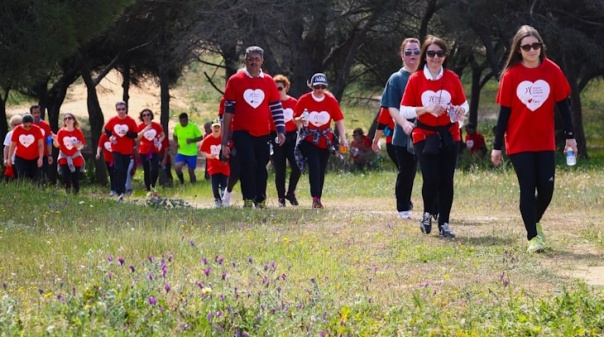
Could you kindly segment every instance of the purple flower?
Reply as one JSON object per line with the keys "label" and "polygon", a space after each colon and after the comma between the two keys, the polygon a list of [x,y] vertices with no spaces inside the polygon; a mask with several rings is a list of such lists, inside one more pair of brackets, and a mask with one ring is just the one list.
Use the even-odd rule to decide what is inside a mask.
{"label": "purple flower", "polygon": [[201,281],[197,281],[196,284],[199,288],[203,288],[204,287],[202,282]]}
{"label": "purple flower", "polygon": [[108,272],[108,278],[111,279],[112,279],[113,275],[112,272]]}
{"label": "purple flower", "polygon": [[238,288],[236,286],[234,289],[235,297],[236,299],[239,298]]}
{"label": "purple flower", "polygon": [[217,317],[221,317],[223,315],[222,311],[217,311],[216,314]]}
{"label": "purple flower", "polygon": [[222,275],[222,280],[225,280],[227,276],[226,272],[225,274],[224,272]]}
{"label": "purple flower", "polygon": [[286,279],[286,275],[284,272],[281,276],[282,280],[285,280]]}
{"label": "purple flower", "polygon": [[173,256],[171,253],[168,257],[168,261],[171,262],[172,262],[173,258]]}
{"label": "purple flower", "polygon": [[151,306],[155,306],[153,305],[157,304],[157,299],[154,297],[150,297],[149,296],[148,301]]}
{"label": "purple flower", "polygon": [[208,315],[206,316],[208,320],[211,320],[213,317],[212,313],[208,313]]}
{"label": "purple flower", "polygon": [[195,247],[195,244],[193,240],[189,240],[191,241],[189,243],[191,247]]}
{"label": "purple flower", "polygon": [[203,271],[206,276],[210,276],[209,275],[211,271],[211,267],[209,267],[203,270]]}
{"label": "purple flower", "polygon": [[509,285],[509,280],[505,279],[507,280],[503,280],[503,286],[506,287]]}
{"label": "purple flower", "polygon": [[171,286],[170,288],[169,284],[167,284],[164,286],[164,290],[167,292],[169,292],[171,290]]}
{"label": "purple flower", "polygon": [[118,262],[121,264],[119,265],[124,265],[125,261],[123,257],[119,257],[118,260]]}
{"label": "purple flower", "polygon": [[107,261],[109,262],[113,262],[113,256],[111,254],[107,257]]}
{"label": "purple flower", "polygon": [[148,258],[149,262],[153,262],[154,258],[153,256],[148,256]]}
{"label": "purple flower", "polygon": [[204,256],[201,260],[201,261],[205,266],[207,264],[207,260]]}
{"label": "purple flower", "polygon": [[133,265],[129,265],[131,266],[129,267],[131,271],[131,272],[135,272],[135,267]]}
{"label": "purple flower", "polygon": [[248,263],[253,263],[254,261],[255,260],[251,257],[249,257],[248,261],[250,262]]}
{"label": "purple flower", "polygon": [[165,276],[167,272],[167,268],[165,266],[162,268],[161,275],[164,276]]}
{"label": "purple flower", "polygon": [[148,275],[148,279],[152,281],[153,280],[153,276],[154,275],[150,274]]}

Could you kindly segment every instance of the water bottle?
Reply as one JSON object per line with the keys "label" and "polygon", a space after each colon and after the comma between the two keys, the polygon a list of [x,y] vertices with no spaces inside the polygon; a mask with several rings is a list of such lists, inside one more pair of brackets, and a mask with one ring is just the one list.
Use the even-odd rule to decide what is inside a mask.
{"label": "water bottle", "polygon": [[303,114],[302,112],[302,117],[304,121],[304,126],[307,127],[308,127],[309,123],[309,113],[307,109],[304,109]]}
{"label": "water bottle", "polygon": [[576,163],[576,157],[575,153],[571,147],[567,147],[566,152],[565,150],[566,158],[566,164],[569,166],[574,166]]}
{"label": "water bottle", "polygon": [[456,117],[454,108],[451,104],[450,102],[448,103],[447,104],[447,109],[448,115],[450,119],[451,123],[453,123],[457,122],[457,118]]}

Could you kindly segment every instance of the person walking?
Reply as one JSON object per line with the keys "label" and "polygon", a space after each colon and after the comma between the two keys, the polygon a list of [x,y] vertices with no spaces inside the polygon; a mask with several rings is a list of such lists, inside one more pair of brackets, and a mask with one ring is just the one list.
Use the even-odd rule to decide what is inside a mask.
{"label": "person walking", "polygon": [[102,151],[103,160],[106,166],[109,177],[110,187],[110,192],[109,196],[113,197],[116,195],[115,182],[114,163],[112,151],[112,145],[110,140],[106,133],[102,133],[100,137],[97,145],[96,156],[95,155],[96,160],[100,160]]}
{"label": "person walking", "polygon": [[[409,78],[418,68],[420,61],[420,41],[416,38],[407,38],[402,41],[400,49],[400,56],[403,63],[403,67],[391,75],[384,89],[381,102],[381,106],[388,109],[391,117],[396,123],[393,134],[392,142],[396,156],[398,171],[395,186],[396,205],[399,217],[403,219],[407,219],[411,218],[411,212],[413,208],[413,204],[411,198],[414,182],[417,170],[417,159],[412,146],[412,142],[410,135],[414,127],[415,117],[408,120],[400,115],[400,110],[401,100],[405,91]],[[434,213],[434,210],[430,210],[429,213]]]}
{"label": "person walking", "polygon": [[[324,208],[321,199],[329,157],[332,151],[336,151],[342,145],[344,152],[348,152],[348,143],[346,139],[343,121],[344,117],[337,100],[332,94],[325,92],[328,85],[326,74],[316,73],[311,78],[307,85],[313,90],[301,96],[294,111],[294,119],[297,125],[301,126],[298,138],[296,160],[301,170],[308,164],[310,191],[312,198],[312,208]],[[334,121],[339,134],[339,139],[335,136],[331,127],[332,120]]]}
{"label": "person walking", "polygon": [[138,126],[139,140],[138,152],[142,162],[144,174],[144,182],[147,194],[147,196],[157,196],[156,184],[159,174],[159,162],[162,150],[162,143],[165,136],[163,128],[160,124],[153,121],[154,116],[152,111],[146,107],[140,112],[139,117],[141,122]]}
{"label": "person walking", "polygon": [[[7,165],[10,146],[11,144],[11,140],[14,129],[22,123],[22,116],[17,114],[11,117],[9,121],[9,126],[10,124],[11,129],[6,135],[3,143],[4,147],[3,152],[3,168],[4,166],[3,176],[5,177],[5,181],[13,180],[16,176],[16,174],[13,167]],[[14,156],[12,159],[14,163]]]}
{"label": "person walking", "polygon": [[454,176],[460,139],[460,125],[469,107],[461,82],[457,74],[447,68],[448,62],[448,47],[444,40],[429,34],[425,40],[421,48],[419,70],[410,76],[401,103],[400,113],[406,119],[417,118],[416,126],[412,131],[412,138],[414,149],[420,164],[423,179],[422,192],[424,207],[420,228],[423,233],[430,234],[432,227],[432,217],[431,212],[435,207],[434,203],[437,197],[439,210],[438,219],[439,235],[449,238],[456,237],[450,226],[450,216],[454,195]]}
{"label": "person walking", "polygon": [[72,191],[74,194],[78,194],[80,189],[80,173],[84,164],[84,160],[81,151],[85,144],[85,138],[83,133],[75,116],[71,113],[66,113],[63,118],[63,127],[52,137],[54,146],[59,149],[58,163],[67,194]]}
{"label": "person walking", "polygon": [[[280,95],[283,111],[285,127],[285,142],[281,147],[277,143],[277,131],[273,123],[271,123],[271,135],[270,139],[273,150],[272,161],[275,174],[275,184],[277,192],[279,207],[285,207],[285,200],[289,201],[291,205],[296,206],[299,204],[295,194],[296,188],[301,175],[301,171],[296,163],[294,151],[297,139],[297,126],[293,120],[293,115],[295,107],[297,103],[297,99],[287,94],[290,87],[290,80],[285,76],[280,74],[273,77]],[[291,171],[289,177],[289,182],[287,190],[285,189],[287,168],[288,161]]]}
{"label": "person walking", "polygon": [[221,144],[221,127],[220,123],[212,123],[211,128],[212,132],[203,139],[200,146],[200,151],[206,159],[208,170],[210,176],[215,203],[215,207],[219,208],[223,206],[222,201],[222,197],[226,189],[227,183],[227,179],[230,173],[229,162],[220,160]]}
{"label": "person walking", "polygon": [[222,150],[224,155],[227,159],[230,154],[228,129],[230,131],[232,122],[232,137],[237,154],[240,158],[240,166],[246,169],[240,170],[240,183],[245,207],[266,208],[266,193],[268,174],[266,166],[270,157],[269,142],[271,117],[277,131],[278,145],[282,146],[285,141],[285,128],[280,97],[277,87],[272,77],[262,71],[263,58],[264,52],[260,47],[252,46],[246,49],[244,61],[245,69],[236,73],[228,79],[224,95],[225,101],[225,109],[223,121]]}
{"label": "person walking", "polygon": [[505,136],[505,148],[516,173],[520,190],[519,208],[527,234],[529,253],[540,252],[547,248],[546,238],[540,222],[553,197],[555,176],[555,148],[554,105],[559,108],[564,126],[565,139],[565,149],[570,148],[578,154],[569,102],[570,86],[560,67],[546,57],[544,42],[537,30],[525,24],[518,29],[512,41],[509,54],[502,72],[499,89],[496,100],[500,107],[495,138],[491,158],[493,165],[501,165],[503,140]]}
{"label": "person walking", "polygon": [[197,164],[197,155],[198,151],[197,142],[203,141],[203,136],[199,128],[196,124],[189,122],[188,113],[181,113],[179,116],[179,123],[174,127],[173,134],[174,143],[177,144],[177,154],[174,163],[174,168],[177,176],[181,184],[184,184],[184,176],[181,168],[186,164],[187,166],[189,177],[192,184],[196,184],[196,176],[195,171]]}
{"label": "person walking", "polygon": [[45,183],[48,181],[50,172],[50,167],[53,163],[52,149],[53,145],[53,134],[49,123],[42,119],[42,110],[41,106],[37,105],[32,105],[29,110],[34,120],[33,124],[37,126],[41,129],[44,140],[44,150],[43,165],[40,171],[40,178],[43,183]]}
{"label": "person walking", "polygon": [[41,130],[38,126],[33,124],[34,120],[32,114],[23,115],[21,124],[13,129],[13,133],[11,137],[11,142],[7,159],[7,167],[15,166],[14,171],[18,179],[22,179],[27,178],[34,182],[38,182],[40,175],[40,170],[43,166],[44,147],[45,143],[43,134]]}

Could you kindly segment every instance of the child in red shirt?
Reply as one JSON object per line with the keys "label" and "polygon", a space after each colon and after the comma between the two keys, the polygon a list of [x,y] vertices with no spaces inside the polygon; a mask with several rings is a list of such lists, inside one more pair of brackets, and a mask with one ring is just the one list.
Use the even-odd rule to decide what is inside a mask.
{"label": "child in red shirt", "polygon": [[229,162],[220,160],[221,146],[221,127],[220,123],[213,123],[211,127],[212,129],[212,133],[205,137],[200,146],[200,152],[202,152],[207,161],[208,172],[212,183],[212,188],[215,200],[215,207],[222,207],[222,195],[223,195],[227,185],[227,181],[230,171]]}

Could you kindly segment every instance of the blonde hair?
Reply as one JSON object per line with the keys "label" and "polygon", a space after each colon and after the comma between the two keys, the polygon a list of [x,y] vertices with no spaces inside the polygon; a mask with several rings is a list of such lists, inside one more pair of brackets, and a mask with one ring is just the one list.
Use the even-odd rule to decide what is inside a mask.
{"label": "blonde hair", "polygon": [[275,83],[283,83],[285,86],[285,91],[287,92],[290,88],[290,83],[289,79],[285,76],[281,74],[277,74],[279,75],[274,76],[273,79]]}
{"label": "blonde hair", "polygon": [[66,126],[65,121],[65,117],[69,116],[72,117],[73,121],[74,121],[73,125],[75,129],[79,129],[80,127],[79,123],[75,116],[71,113],[65,113],[63,117],[63,124],[64,128]]}
{"label": "blonde hair", "polygon": [[14,115],[10,118],[9,123],[11,126],[13,128],[21,124],[22,122],[22,116],[17,114],[18,115]]}

